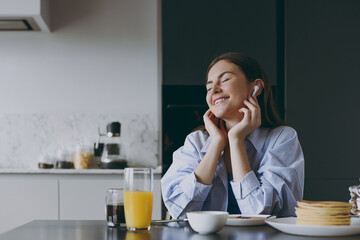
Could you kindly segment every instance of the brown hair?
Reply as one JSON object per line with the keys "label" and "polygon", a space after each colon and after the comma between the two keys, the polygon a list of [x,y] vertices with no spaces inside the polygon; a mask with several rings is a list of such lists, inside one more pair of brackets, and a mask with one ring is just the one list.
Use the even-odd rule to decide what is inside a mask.
{"label": "brown hair", "polygon": [[257,79],[262,79],[264,83],[264,88],[258,98],[259,105],[261,109],[261,127],[275,127],[287,124],[282,120],[277,111],[275,103],[272,92],[271,86],[268,78],[266,74],[260,64],[254,59],[250,57],[240,53],[228,52],[230,53],[225,53],[215,58],[210,64],[207,70],[206,77],[207,81],[209,71],[215,64],[221,60],[225,60],[238,66],[240,70],[244,73],[248,81],[252,82]]}

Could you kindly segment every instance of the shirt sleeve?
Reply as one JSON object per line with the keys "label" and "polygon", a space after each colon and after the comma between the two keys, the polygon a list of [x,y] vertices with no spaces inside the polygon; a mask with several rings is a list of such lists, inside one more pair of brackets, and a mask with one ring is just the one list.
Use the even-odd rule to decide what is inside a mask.
{"label": "shirt sleeve", "polygon": [[202,207],[208,195],[212,185],[207,185],[197,182],[194,172],[201,159],[199,142],[201,141],[192,135],[190,135],[186,138],[184,146],[175,151],[173,155],[173,163],[161,180],[162,195],[166,207],[173,218],[185,217],[185,212],[189,211],[200,210]]}
{"label": "shirt sleeve", "polygon": [[303,195],[304,175],[304,156],[295,130],[289,127],[281,129],[279,133],[274,136],[275,140],[268,145],[260,164],[258,171],[251,171],[240,181],[235,183],[232,180],[231,185],[240,210],[244,214],[270,214],[280,216],[295,216],[295,208],[297,200],[301,200]]}

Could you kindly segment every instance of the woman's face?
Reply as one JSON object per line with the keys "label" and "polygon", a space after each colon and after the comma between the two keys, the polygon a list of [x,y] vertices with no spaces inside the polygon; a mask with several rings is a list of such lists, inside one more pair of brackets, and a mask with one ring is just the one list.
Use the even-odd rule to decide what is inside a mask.
{"label": "woman's face", "polygon": [[239,117],[241,114],[238,110],[244,106],[243,101],[248,98],[251,90],[251,85],[246,78],[244,74],[239,68],[238,66],[232,63],[225,60],[220,60],[209,71],[206,85],[207,91],[206,100],[209,107],[212,113],[217,117],[226,120]]}

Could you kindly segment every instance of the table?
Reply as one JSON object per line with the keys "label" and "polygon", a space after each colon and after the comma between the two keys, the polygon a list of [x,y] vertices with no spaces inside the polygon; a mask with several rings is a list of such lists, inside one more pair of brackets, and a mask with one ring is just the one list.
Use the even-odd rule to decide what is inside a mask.
{"label": "table", "polygon": [[[105,221],[99,220],[35,220],[26,224],[0,235],[0,240],[22,240],[26,239],[49,240],[70,240],[74,239],[79,240],[133,240],[180,240],[184,239],[199,240],[215,240],[226,239],[257,240],[274,239],[278,240],[319,239],[323,240],[328,238],[318,237],[310,237],[290,235],[281,232],[267,225],[247,227],[226,226],[217,233],[208,235],[202,235],[198,234],[192,230],[188,223],[177,223],[157,224],[152,226],[150,231],[137,231],[139,232],[127,231],[125,227],[117,228],[109,228]],[[353,235],[355,236],[332,238],[330,239],[360,239],[360,235]]]}

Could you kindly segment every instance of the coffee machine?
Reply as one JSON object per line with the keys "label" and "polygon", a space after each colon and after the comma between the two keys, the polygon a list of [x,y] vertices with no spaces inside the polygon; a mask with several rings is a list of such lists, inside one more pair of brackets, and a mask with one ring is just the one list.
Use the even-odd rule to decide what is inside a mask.
{"label": "coffee machine", "polygon": [[121,154],[121,147],[120,140],[121,126],[120,122],[111,122],[107,124],[105,135],[101,131],[99,127],[99,133],[95,147],[95,152],[101,150],[101,155],[100,168],[107,169],[122,169],[127,167],[127,161],[125,156]]}

